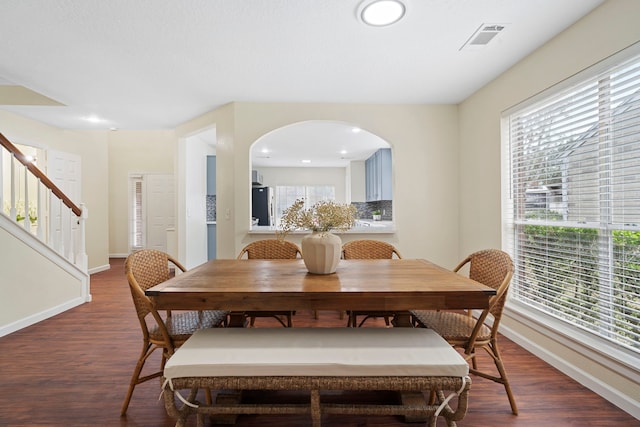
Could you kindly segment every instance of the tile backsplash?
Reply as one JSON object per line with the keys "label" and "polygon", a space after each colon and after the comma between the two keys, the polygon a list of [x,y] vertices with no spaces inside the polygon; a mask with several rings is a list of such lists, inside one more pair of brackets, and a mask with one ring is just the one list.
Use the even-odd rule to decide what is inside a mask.
{"label": "tile backsplash", "polygon": [[366,202],[357,202],[351,203],[357,208],[358,214],[359,219],[372,219],[373,215],[372,212],[375,210],[379,210],[383,213],[381,219],[387,221],[393,220],[392,215],[392,200],[382,200],[384,201]]}
{"label": "tile backsplash", "polygon": [[216,195],[207,195],[206,198],[206,217],[207,222],[216,221]]}

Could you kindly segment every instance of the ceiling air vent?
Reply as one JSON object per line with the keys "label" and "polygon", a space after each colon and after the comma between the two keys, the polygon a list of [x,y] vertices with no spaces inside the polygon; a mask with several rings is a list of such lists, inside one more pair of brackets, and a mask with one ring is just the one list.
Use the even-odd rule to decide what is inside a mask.
{"label": "ceiling air vent", "polygon": [[504,30],[506,26],[503,24],[482,24],[465,43],[461,48],[461,50],[466,49],[480,48],[485,46],[493,39]]}

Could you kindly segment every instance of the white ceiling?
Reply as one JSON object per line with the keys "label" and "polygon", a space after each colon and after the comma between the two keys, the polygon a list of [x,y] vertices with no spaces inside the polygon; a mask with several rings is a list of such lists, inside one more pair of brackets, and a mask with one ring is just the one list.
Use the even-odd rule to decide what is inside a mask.
{"label": "white ceiling", "polygon": [[[22,86],[47,98],[24,106],[0,92],[0,107],[64,129],[169,129],[229,102],[272,102],[454,104],[460,102],[603,2],[599,0],[405,0],[407,13],[399,23],[386,27],[366,27],[356,16],[360,0],[1,0],[0,13],[0,85]],[[504,24],[503,32],[482,49],[460,50],[463,45],[482,24]],[[85,120],[91,115],[103,120],[97,124]]]}

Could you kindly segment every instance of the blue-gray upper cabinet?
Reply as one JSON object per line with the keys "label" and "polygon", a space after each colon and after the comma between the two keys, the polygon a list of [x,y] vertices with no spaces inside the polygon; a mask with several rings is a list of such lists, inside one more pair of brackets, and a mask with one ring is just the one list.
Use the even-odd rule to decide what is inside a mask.
{"label": "blue-gray upper cabinet", "polygon": [[377,151],[365,161],[366,201],[392,200],[392,168],[391,149],[385,148]]}
{"label": "blue-gray upper cabinet", "polygon": [[208,155],[207,158],[207,195],[216,195],[216,156]]}
{"label": "blue-gray upper cabinet", "polygon": [[208,260],[215,259],[217,258],[216,251],[216,228],[217,228],[216,224],[207,224],[207,248]]}

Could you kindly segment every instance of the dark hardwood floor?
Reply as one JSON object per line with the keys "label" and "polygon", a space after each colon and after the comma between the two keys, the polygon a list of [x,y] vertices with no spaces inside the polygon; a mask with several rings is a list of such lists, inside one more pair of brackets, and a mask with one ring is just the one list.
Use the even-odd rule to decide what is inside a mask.
{"label": "dark hardwood floor", "polygon": [[[141,345],[141,337],[123,268],[123,259],[112,259],[110,270],[93,275],[91,281],[93,301],[0,339],[0,426],[125,426],[130,427],[171,426],[175,423],[167,416],[159,397],[159,381],[154,380],[137,387],[126,417],[120,418],[120,409]],[[564,426],[640,426],[640,422],[506,339],[501,340],[503,355],[521,415],[512,415],[503,387],[490,381],[474,377],[470,395],[470,410],[458,426],[511,426],[515,427]],[[399,417],[349,416],[324,416],[323,426],[371,426],[386,427],[407,425]],[[239,416],[236,426],[309,426],[309,418],[302,416]],[[312,313],[298,312],[293,319],[296,326],[344,326],[347,320],[340,320],[337,312],[322,311],[319,320],[314,320]],[[253,391],[248,397],[277,399],[297,397],[294,393],[258,395]],[[388,393],[371,393],[361,398],[384,401],[394,397]],[[259,326],[276,326],[267,319],[258,319]],[[155,368],[159,362],[158,357],[148,362]],[[490,364],[490,360],[482,358],[479,363]],[[191,418],[189,424],[195,426],[195,419]],[[438,427],[445,424],[439,419]]]}

